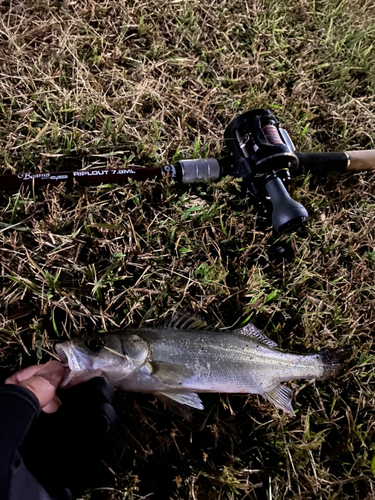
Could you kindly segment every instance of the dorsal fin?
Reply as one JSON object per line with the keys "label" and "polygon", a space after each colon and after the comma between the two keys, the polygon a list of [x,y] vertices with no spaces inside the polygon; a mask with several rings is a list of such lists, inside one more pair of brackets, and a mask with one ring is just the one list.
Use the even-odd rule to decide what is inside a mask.
{"label": "dorsal fin", "polygon": [[264,334],[262,330],[259,329],[252,324],[249,324],[245,326],[244,327],[234,331],[234,333],[248,336],[256,339],[259,340],[265,344],[270,348],[280,350],[280,349],[277,343],[270,339]]}
{"label": "dorsal fin", "polygon": [[183,330],[190,329],[199,330],[203,330],[212,329],[205,321],[192,313],[176,313],[170,318],[163,322],[159,327],[164,327]]}

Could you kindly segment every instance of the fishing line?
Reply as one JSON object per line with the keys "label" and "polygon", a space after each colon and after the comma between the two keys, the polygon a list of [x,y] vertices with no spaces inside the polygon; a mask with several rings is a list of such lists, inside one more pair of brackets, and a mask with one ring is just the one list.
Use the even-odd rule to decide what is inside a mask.
{"label": "fishing line", "polygon": [[[103,146],[83,146],[80,148],[69,149],[64,149],[54,153],[34,152],[28,152],[35,156],[39,155],[43,155],[47,157],[62,157],[69,154],[74,153],[84,153],[85,151],[89,151],[107,149],[115,149],[123,147],[128,147],[140,145],[144,145],[146,143],[138,140],[133,142],[125,143],[118,143],[113,145]],[[238,140],[235,138],[216,138],[210,140],[214,141],[225,142]],[[23,153],[13,152],[11,147],[9,154],[14,157],[18,156],[22,156]],[[154,145],[166,146],[167,144],[160,142],[159,142],[149,144]],[[172,142],[180,142],[180,139],[176,138],[177,139],[172,139]],[[115,150],[115,154],[120,154],[121,152],[116,152]],[[17,148],[24,146],[22,145],[18,145]],[[168,142],[171,144],[171,141]]]}

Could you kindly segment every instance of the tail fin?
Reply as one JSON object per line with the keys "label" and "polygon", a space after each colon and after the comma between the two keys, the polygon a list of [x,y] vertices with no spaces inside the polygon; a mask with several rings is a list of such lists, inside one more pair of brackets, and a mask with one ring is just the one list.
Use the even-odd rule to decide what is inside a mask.
{"label": "tail fin", "polygon": [[319,380],[324,380],[329,378],[333,378],[341,374],[345,367],[345,363],[348,359],[351,353],[351,347],[344,347],[333,349],[324,349],[319,352],[323,365],[324,369],[323,375]]}

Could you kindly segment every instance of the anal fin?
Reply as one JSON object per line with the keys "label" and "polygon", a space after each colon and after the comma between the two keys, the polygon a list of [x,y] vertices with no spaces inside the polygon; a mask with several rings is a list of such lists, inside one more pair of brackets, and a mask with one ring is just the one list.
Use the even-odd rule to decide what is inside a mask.
{"label": "anal fin", "polygon": [[293,395],[293,391],[289,388],[283,385],[279,385],[278,387],[269,391],[264,393],[263,396],[277,407],[294,416],[295,416],[295,413],[291,403],[291,400]]}

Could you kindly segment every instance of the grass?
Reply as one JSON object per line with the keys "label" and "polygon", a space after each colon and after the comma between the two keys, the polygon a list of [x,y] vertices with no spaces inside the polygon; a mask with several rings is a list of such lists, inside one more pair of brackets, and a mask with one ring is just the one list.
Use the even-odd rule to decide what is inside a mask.
{"label": "grass", "polygon": [[[374,499],[375,449],[374,422],[374,219],[374,173],[293,179],[293,196],[306,206],[311,216],[306,238],[293,238],[296,260],[285,265],[272,263],[266,254],[272,231],[259,228],[255,215],[230,181],[184,190],[168,181],[70,189],[61,186],[38,192],[0,193],[0,352],[1,374],[5,376],[22,367],[47,359],[54,342],[84,334],[135,325],[150,325],[172,313],[190,310],[203,314],[209,323],[229,328],[252,321],[287,351],[306,352],[351,344],[354,356],[346,373],[336,381],[289,384],[295,391],[296,419],[288,417],[257,396],[204,395],[205,412],[196,412],[190,423],[172,414],[148,394],[118,394],[115,403],[120,422],[104,462],[113,475],[84,498],[107,500],[151,498],[195,499]],[[373,2],[364,0],[266,1],[194,0],[152,1],[15,1],[0,4],[0,164],[3,173],[79,167],[88,155],[103,154],[109,164],[158,166],[183,158],[221,155],[224,129],[235,116],[252,108],[267,107],[277,115],[300,151],[332,151],[374,147],[375,79],[375,14]]]}

